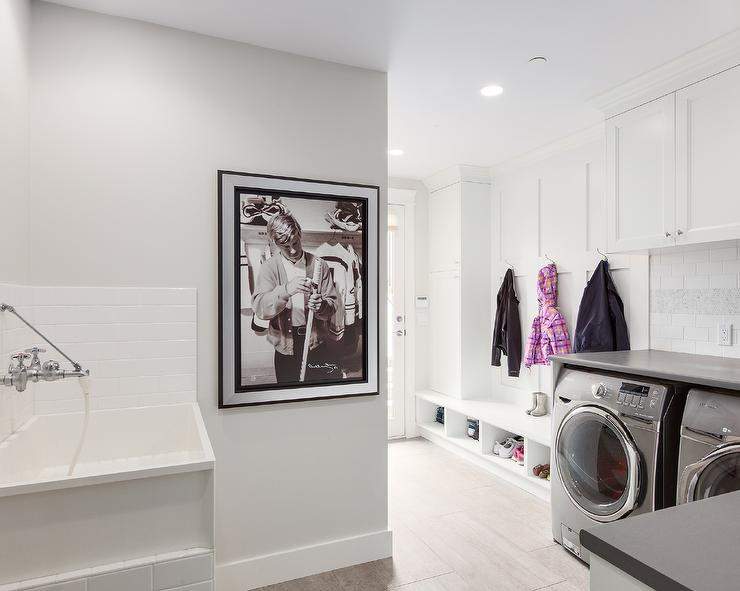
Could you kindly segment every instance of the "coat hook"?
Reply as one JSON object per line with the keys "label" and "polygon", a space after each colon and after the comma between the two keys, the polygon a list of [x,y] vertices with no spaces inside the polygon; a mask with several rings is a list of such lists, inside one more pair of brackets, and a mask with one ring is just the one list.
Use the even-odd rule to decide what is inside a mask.
{"label": "coat hook", "polygon": [[514,270],[514,266],[509,262],[505,259],[503,259],[504,263],[508,266],[509,269]]}
{"label": "coat hook", "polygon": [[602,252],[599,248],[596,248],[596,252],[602,257],[602,260],[607,261],[608,261],[608,258],[606,254]]}
{"label": "coat hook", "polygon": [[551,262],[549,263],[556,264],[554,260],[547,255],[545,252],[544,257],[546,259]]}

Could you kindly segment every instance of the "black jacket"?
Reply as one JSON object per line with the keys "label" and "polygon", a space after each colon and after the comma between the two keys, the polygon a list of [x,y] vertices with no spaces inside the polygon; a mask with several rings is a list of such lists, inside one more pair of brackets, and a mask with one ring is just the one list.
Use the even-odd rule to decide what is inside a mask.
{"label": "black jacket", "polygon": [[588,352],[630,350],[629,335],[624,313],[624,306],[610,275],[607,261],[601,261],[585,288],[578,312],[577,323],[574,339],[574,352]]}
{"label": "black jacket", "polygon": [[497,303],[492,346],[492,366],[501,366],[501,353],[507,356],[508,375],[512,377],[518,377],[522,358],[522,342],[520,321],[518,307],[519,302],[515,292],[513,271],[509,269],[506,273],[497,295]]}

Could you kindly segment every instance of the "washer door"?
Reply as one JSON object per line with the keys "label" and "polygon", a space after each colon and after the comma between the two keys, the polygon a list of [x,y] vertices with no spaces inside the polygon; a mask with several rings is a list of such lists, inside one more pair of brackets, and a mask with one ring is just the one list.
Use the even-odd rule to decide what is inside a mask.
{"label": "washer door", "polygon": [[731,492],[740,491],[740,444],[732,444],[717,449],[698,462],[687,466],[682,473],[680,483],[679,502],[689,502],[708,498]]}
{"label": "washer door", "polygon": [[629,434],[620,420],[612,413],[600,407],[589,405],[584,405],[576,408],[566,415],[558,430],[555,442],[555,457],[559,478],[572,502],[589,517],[600,522],[614,521],[629,513],[636,506],[641,478],[641,465],[639,453]]}

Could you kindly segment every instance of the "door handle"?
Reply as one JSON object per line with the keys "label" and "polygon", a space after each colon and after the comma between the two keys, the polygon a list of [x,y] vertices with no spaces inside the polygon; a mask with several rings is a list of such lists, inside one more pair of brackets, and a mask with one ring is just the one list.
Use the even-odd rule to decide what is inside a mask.
{"label": "door handle", "polygon": [[724,436],[713,432],[699,429],[686,425],[682,426],[685,430],[695,434],[705,436],[720,442],[724,442]]}
{"label": "door handle", "polygon": [[625,418],[629,419],[649,425],[651,425],[655,422],[653,420],[642,417],[640,417],[630,414],[622,412],[619,412],[619,416]]}

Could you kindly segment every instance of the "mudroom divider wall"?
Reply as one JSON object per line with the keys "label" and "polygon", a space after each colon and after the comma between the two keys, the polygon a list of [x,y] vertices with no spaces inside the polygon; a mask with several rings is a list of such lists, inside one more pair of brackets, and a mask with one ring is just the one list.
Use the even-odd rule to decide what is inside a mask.
{"label": "mudroom divider wall", "polygon": [[[551,416],[535,417],[524,414],[532,392],[541,391],[551,394],[551,373],[548,365],[522,366],[518,377],[509,377],[505,356],[500,367],[491,367],[491,341],[498,289],[508,268],[513,268],[524,352],[532,321],[538,310],[537,283],[539,269],[554,262],[558,271],[559,311],[564,315],[569,333],[573,335],[583,289],[606,249],[605,198],[605,150],[603,125],[596,127],[499,166],[487,169],[459,166],[457,183],[435,183],[441,175],[425,181],[430,190],[430,334],[456,335],[460,344],[453,351],[449,338],[432,340],[429,344],[437,373],[442,359],[457,357],[459,363],[444,362],[460,372],[452,378],[438,379],[430,370],[430,388],[416,392],[416,418],[419,434],[545,499],[549,499],[549,481],[533,476],[533,467],[550,461]],[[648,347],[649,309],[649,255],[619,255],[608,256],[611,272],[624,303],[633,348]],[[442,197],[458,202],[449,222],[459,234],[459,241],[435,240],[434,202]],[[520,435],[524,442],[524,466],[493,454],[493,442]],[[460,277],[450,290],[435,292],[435,273]],[[468,436],[468,419],[478,420],[478,440]],[[478,319],[478,331],[465,322],[466,317]],[[490,221],[480,223],[481,212],[490,212]],[[483,186],[491,189],[484,195],[485,204],[479,192]],[[481,289],[491,300],[480,302]]]}
{"label": "mudroom divider wall", "polygon": [[[598,126],[561,142],[548,146],[510,163],[493,167],[492,222],[493,306],[498,288],[508,267],[514,270],[524,344],[537,309],[537,275],[540,268],[554,261],[558,272],[558,307],[565,318],[570,336],[574,333],[579,305],[586,282],[606,251],[605,169],[604,162],[605,151],[603,126]],[[624,304],[633,349],[647,348],[649,339],[649,258],[647,254],[607,254],[611,273]],[[528,392],[540,390],[551,394],[551,373],[548,366],[534,366],[528,370],[522,367],[519,378],[509,378],[504,368],[493,368],[493,395],[496,399],[522,405],[528,403]]]}

